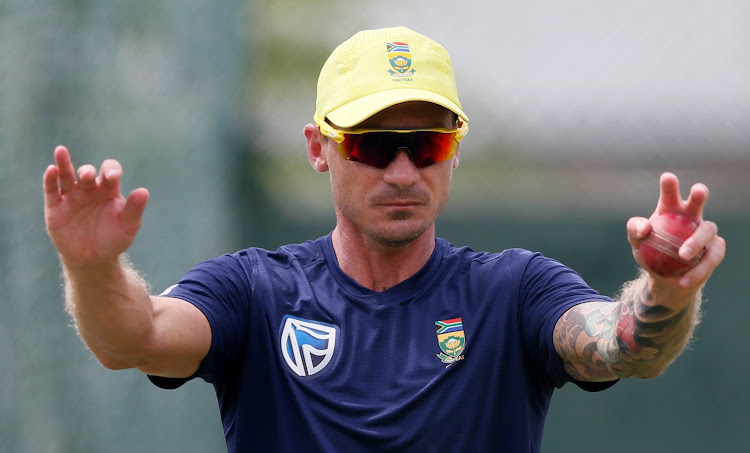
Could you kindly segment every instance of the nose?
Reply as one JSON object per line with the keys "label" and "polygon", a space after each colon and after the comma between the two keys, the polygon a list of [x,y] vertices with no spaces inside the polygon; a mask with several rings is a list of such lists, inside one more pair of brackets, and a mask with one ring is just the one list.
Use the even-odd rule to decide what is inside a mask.
{"label": "nose", "polygon": [[404,189],[409,187],[418,181],[420,177],[419,171],[412,161],[406,148],[401,148],[397,153],[395,157],[384,170],[383,177],[384,182],[394,185],[400,189]]}

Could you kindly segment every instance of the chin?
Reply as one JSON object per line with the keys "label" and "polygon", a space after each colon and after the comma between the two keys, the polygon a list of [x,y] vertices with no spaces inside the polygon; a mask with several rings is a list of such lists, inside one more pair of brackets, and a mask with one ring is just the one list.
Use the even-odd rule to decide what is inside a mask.
{"label": "chin", "polygon": [[[364,232],[375,242],[381,245],[391,247],[401,247],[409,244],[423,235],[429,229],[429,224],[424,225],[390,225],[390,228],[383,230],[368,230]],[[406,222],[394,222],[397,224]]]}

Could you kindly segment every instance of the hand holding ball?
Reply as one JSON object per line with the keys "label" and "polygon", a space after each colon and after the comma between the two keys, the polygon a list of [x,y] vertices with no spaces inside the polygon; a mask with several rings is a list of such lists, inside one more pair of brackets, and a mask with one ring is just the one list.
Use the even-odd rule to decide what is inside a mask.
{"label": "hand holding ball", "polygon": [[699,254],[689,261],[681,258],[678,253],[680,246],[691,236],[698,226],[692,219],[682,215],[670,213],[666,213],[658,216],[651,221],[652,228],[648,235],[641,241],[640,252],[644,263],[652,272],[665,277],[678,277],[697,265],[703,255],[704,249]]}

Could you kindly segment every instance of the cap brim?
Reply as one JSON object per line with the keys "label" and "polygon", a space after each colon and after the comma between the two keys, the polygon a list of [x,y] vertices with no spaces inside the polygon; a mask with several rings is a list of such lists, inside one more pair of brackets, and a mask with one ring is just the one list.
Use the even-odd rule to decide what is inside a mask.
{"label": "cap brim", "polygon": [[402,88],[374,93],[360,98],[339,107],[332,111],[327,113],[326,118],[335,125],[344,128],[352,127],[379,112],[387,108],[400,103],[412,101],[424,101],[440,105],[457,114],[464,121],[468,123],[468,119],[460,107],[455,103],[443,96],[430,91],[416,89]]}

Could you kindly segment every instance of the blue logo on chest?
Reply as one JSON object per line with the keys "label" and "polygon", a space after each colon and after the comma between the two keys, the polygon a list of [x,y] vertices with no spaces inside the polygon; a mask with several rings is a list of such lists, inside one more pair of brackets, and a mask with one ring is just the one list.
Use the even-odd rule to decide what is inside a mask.
{"label": "blue logo on chest", "polygon": [[320,372],[330,364],[336,351],[338,336],[338,327],[326,323],[298,318],[287,315],[282,320],[280,331],[280,346],[283,359],[289,368],[300,377],[312,376]]}

